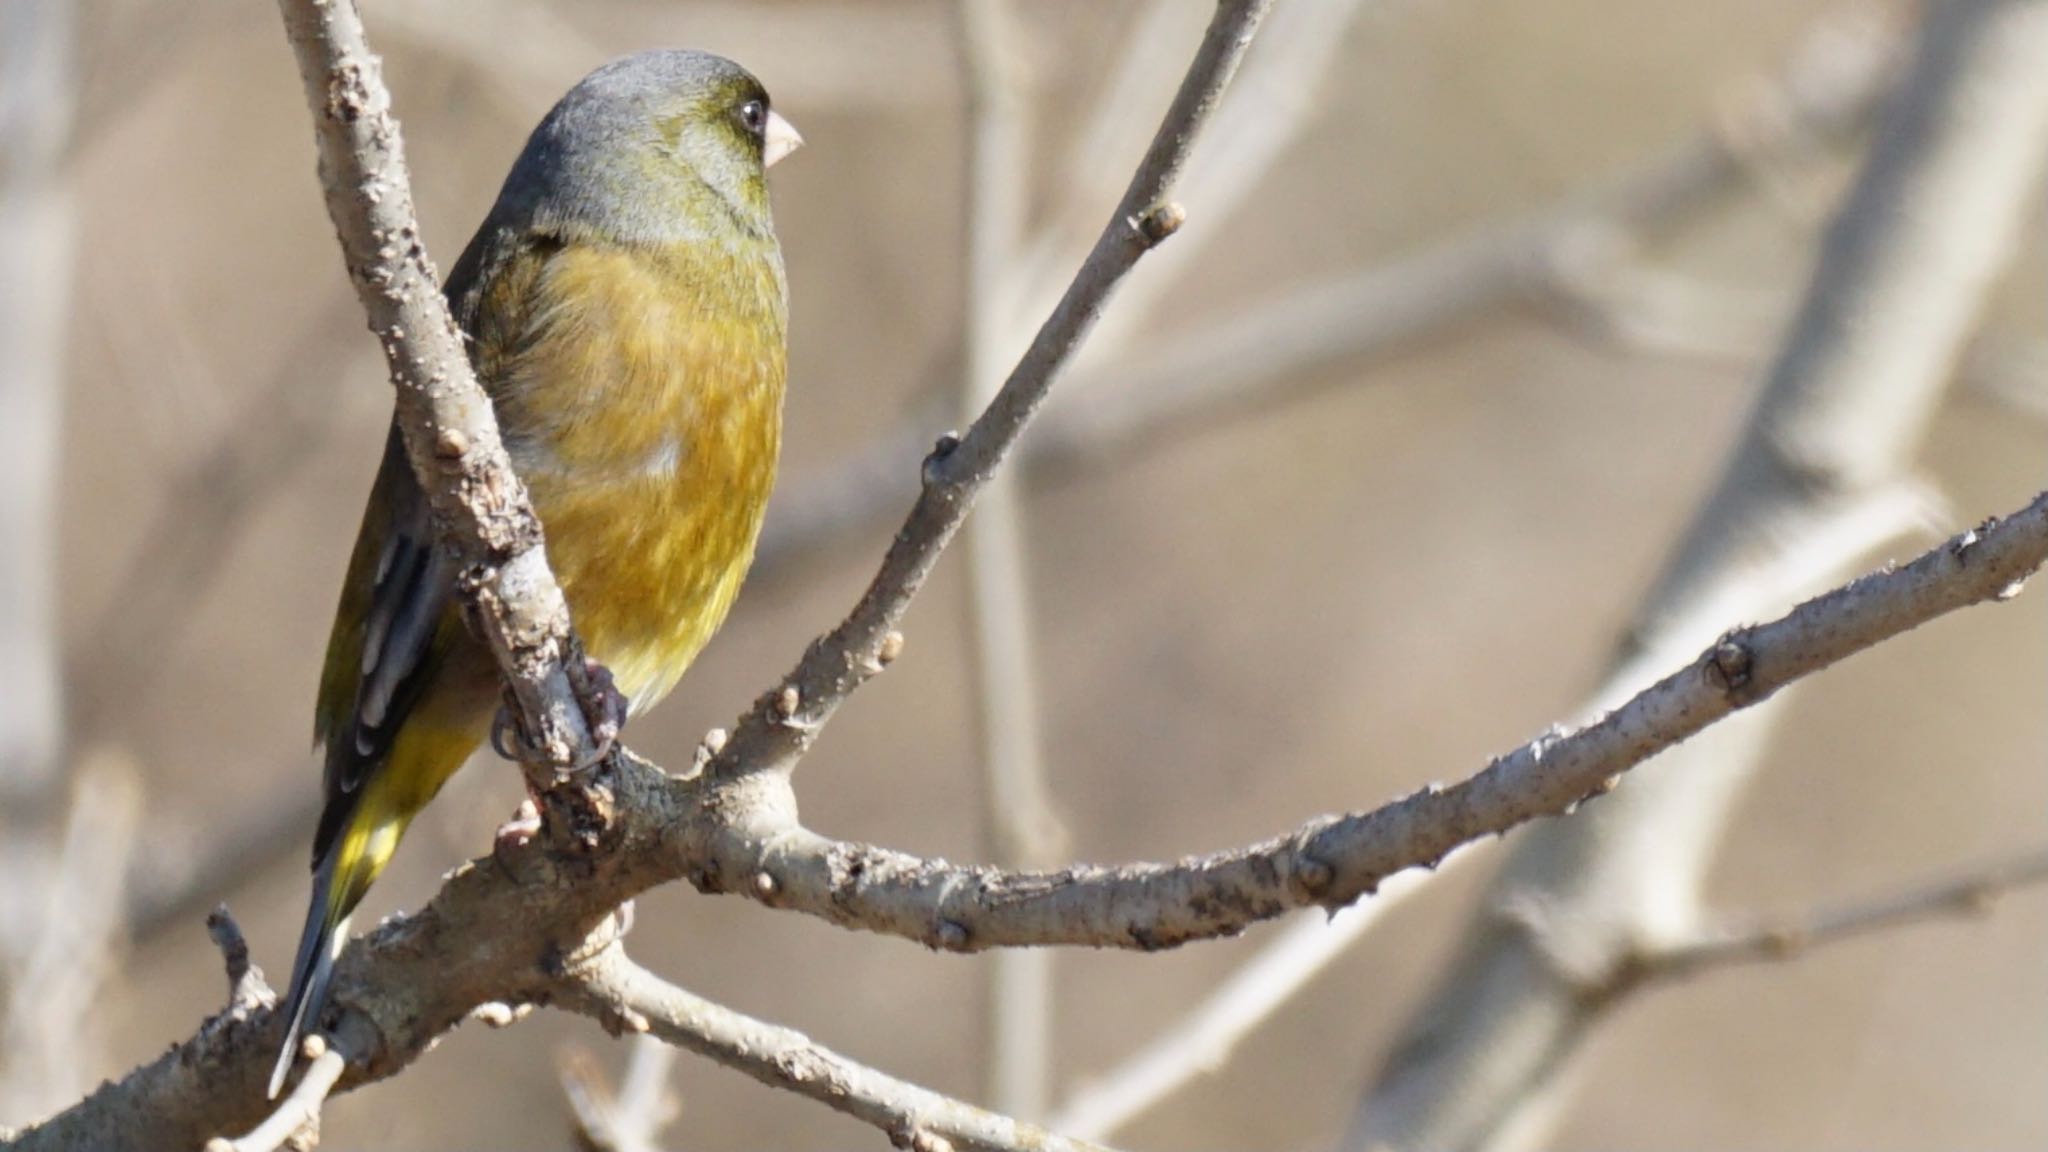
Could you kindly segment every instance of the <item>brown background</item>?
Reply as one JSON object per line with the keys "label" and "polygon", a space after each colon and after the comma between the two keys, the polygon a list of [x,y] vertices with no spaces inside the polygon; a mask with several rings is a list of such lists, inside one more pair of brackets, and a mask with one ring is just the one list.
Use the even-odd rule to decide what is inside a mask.
{"label": "brown background", "polygon": [[[1467,772],[1574,711],[1743,414],[1756,374],[1606,348],[1537,315],[1490,317],[1393,358],[1336,366],[1314,393],[1034,488],[1029,514],[1049,757],[1080,858],[1163,858],[1228,845]],[[321,212],[297,81],[270,5],[101,2],[85,9],[88,116],[76,168],[81,215],[61,556],[68,635],[103,612],[170,479],[206,457],[310,325],[330,317],[306,385],[332,389],[318,446],[260,502],[175,647],[137,652],[150,686],[109,721],[146,764],[151,831],[204,841],[316,778],[306,741],[320,649],[389,406]],[[773,180],[796,311],[787,459],[789,487],[894,422],[959,322],[961,112],[948,4],[714,5],[608,0],[556,7],[594,46],[539,51],[508,101],[503,76],[398,39],[368,11],[408,133],[428,239],[445,267],[485,208],[525,131],[553,97],[604,56],[662,43],[718,49],[754,68],[810,142]],[[1727,80],[1772,66],[1822,5],[1801,0],[1396,0],[1365,6],[1307,131],[1171,298],[1166,312],[1196,322],[1290,284],[1386,259],[1587,187],[1700,124]],[[2022,894],[1985,921],[1901,931],[1781,965],[1717,975],[1637,1002],[1600,1033],[1560,1147],[1881,1149],[2042,1147],[2048,1135],[2048,900]],[[1825,676],[1803,696],[1717,872],[1715,900],[1729,908],[1798,908],[2048,839],[2042,597],[1942,622]],[[674,889],[641,901],[636,954],[672,979],[937,1089],[976,1093],[986,964]],[[1472,869],[1392,918],[1243,1047],[1226,1069],[1120,1136],[1139,1148],[1288,1148],[1326,1143],[1445,952],[1483,869]],[[806,819],[824,832],[962,860],[981,856],[957,557],[912,613],[906,658],[845,712],[800,773]],[[466,1027],[401,1078],[333,1103],[325,1148],[567,1147],[553,1056],[568,1041],[618,1051],[588,1023],[544,1014],[504,1033]],[[763,574],[674,700],[633,728],[636,749],[678,763],[846,608],[879,554],[885,528]],[[1072,1085],[1143,1041],[1265,939],[1257,933],[1165,956],[1063,953],[1058,966],[1059,1082]],[[195,916],[133,944],[104,1011],[108,1075],[154,1055],[221,1003],[219,964]],[[675,1079],[686,1110],[670,1144],[692,1150],[880,1145],[875,1133],[687,1057]],[[1925,459],[1962,524],[2021,503],[2042,482],[2043,427],[2011,410],[1963,398],[1936,424]],[[1760,192],[1688,230],[1670,262],[1729,286],[1796,292],[1815,225]],[[423,901],[444,869],[482,849],[519,794],[512,771],[474,765],[419,824],[358,922]],[[1063,109],[1038,142],[1053,155],[1110,63],[1130,5],[1025,2],[1040,107]],[[300,848],[217,894],[232,904],[273,978],[282,978],[306,897]],[[2027,256],[1995,327],[2038,336],[2041,263]],[[1156,118],[1164,91],[1129,115]]]}

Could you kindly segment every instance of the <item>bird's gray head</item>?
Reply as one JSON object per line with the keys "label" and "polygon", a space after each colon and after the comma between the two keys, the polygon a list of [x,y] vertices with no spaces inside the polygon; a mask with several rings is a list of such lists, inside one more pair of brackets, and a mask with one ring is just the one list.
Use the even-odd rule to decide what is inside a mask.
{"label": "bird's gray head", "polygon": [[694,51],[656,50],[623,57],[597,69],[568,92],[535,129],[508,177],[494,213],[501,221],[560,231],[586,231],[612,241],[654,243],[725,236],[768,233],[772,228],[763,171],[802,142],[792,127],[771,109],[764,87],[749,72],[723,57]]}

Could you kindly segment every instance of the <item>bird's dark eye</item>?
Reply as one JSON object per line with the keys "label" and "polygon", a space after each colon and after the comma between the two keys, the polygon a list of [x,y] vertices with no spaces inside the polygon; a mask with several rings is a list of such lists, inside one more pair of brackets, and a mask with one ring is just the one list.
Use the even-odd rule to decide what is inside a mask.
{"label": "bird's dark eye", "polygon": [[758,99],[746,101],[739,110],[740,121],[747,131],[756,136],[762,135],[767,124],[768,112],[765,102]]}

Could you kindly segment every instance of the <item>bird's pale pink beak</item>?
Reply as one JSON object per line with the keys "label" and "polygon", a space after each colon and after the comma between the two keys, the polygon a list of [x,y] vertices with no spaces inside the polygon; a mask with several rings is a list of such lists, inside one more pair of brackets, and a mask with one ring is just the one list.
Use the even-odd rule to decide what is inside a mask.
{"label": "bird's pale pink beak", "polygon": [[771,110],[763,133],[763,167],[771,167],[803,144],[803,138],[790,122],[778,113]]}

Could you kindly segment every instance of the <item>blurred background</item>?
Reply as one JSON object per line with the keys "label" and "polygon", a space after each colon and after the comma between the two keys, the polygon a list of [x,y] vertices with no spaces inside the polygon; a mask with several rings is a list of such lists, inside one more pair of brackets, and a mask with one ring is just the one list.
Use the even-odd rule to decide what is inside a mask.
{"label": "blurred background", "polygon": [[[994,668],[975,604],[1028,636],[1036,732],[1062,860],[1168,859],[1245,842],[1467,773],[1585,707],[1671,549],[1729,457],[1920,8],[1811,0],[1284,0],[1186,186],[1187,228],[1144,267],[1040,427],[1015,502],[1025,597],[972,581],[958,549],[912,612],[905,656],[847,709],[798,773],[806,822],[824,833],[962,861],[997,858],[980,765],[1003,712],[976,703]],[[205,911],[227,901],[273,981],[285,977],[305,898],[317,778],[308,717],[334,598],[389,415],[389,393],[323,215],[298,79],[270,4],[0,0],[9,153],[1,446],[9,472],[4,859],[0,1124],[25,1124],[166,1048],[224,1002]],[[969,89],[955,5],[921,0],[747,3],[365,0],[407,136],[427,243],[447,268],[539,115],[579,76],[610,57],[657,44],[716,50],[755,70],[809,143],[771,179],[794,301],[786,460],[760,563],[732,619],[668,704],[632,728],[637,751],[680,765],[853,603],[907,503],[930,436],[959,424],[961,380],[1007,359],[1107,213],[1200,35],[1208,4],[1019,0],[999,40],[1013,84],[1018,238],[970,274]],[[1985,918],[1918,926],[1648,990],[1598,1021],[1547,1136],[1554,1147],[2040,1148],[2048,1137],[2048,899],[2019,892]],[[1702,866],[1708,908],[1791,912],[1896,886],[2048,842],[2040,595],[1948,618],[1824,675],[1797,694]],[[988,1100],[993,966],[674,886],[639,900],[635,956],[685,986],[942,1092]],[[1451,958],[1503,853],[1488,845],[1345,949],[1221,1064],[1113,1133],[1136,1149],[1330,1147]],[[1902,466],[1943,502],[1857,562],[1872,567],[2032,497],[2048,439],[2038,203],[2029,191],[2011,266]],[[614,1077],[627,1050],[584,1021],[542,1012],[503,1032],[465,1026],[398,1078],[332,1102],[324,1148],[574,1148],[557,1062],[579,1045]],[[1155,955],[1070,951],[1051,957],[1047,1112],[1163,1029],[1282,930]],[[714,1150],[880,1146],[872,1130],[685,1056],[670,1075],[682,1112],[664,1147]],[[514,810],[517,773],[478,761],[424,815],[357,921],[416,906]]]}

